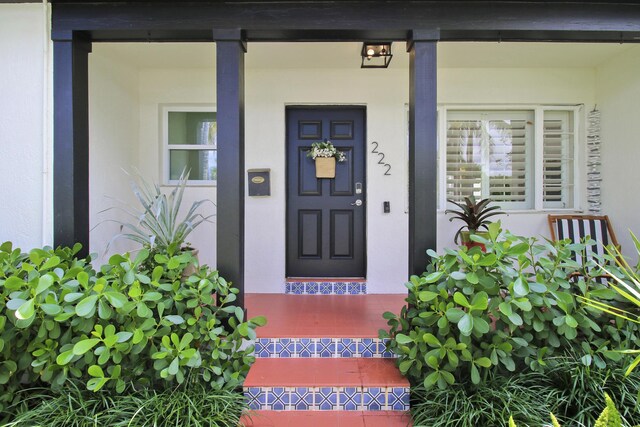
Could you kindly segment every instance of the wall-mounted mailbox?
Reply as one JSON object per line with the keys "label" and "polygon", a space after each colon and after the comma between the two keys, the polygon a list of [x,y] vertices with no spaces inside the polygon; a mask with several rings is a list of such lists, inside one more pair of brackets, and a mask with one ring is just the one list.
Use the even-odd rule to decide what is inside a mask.
{"label": "wall-mounted mailbox", "polygon": [[248,195],[251,197],[270,196],[270,169],[247,169],[248,175]]}

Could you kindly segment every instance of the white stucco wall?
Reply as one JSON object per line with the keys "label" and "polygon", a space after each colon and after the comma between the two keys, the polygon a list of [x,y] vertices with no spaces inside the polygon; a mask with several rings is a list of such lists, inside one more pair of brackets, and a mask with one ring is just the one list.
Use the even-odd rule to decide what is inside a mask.
{"label": "white stucco wall", "polygon": [[[367,143],[377,141],[392,167],[392,176],[384,176],[376,155],[368,153],[367,184],[367,279],[370,292],[402,292],[407,273],[407,224],[406,203],[407,152],[406,104],[408,99],[408,73],[406,68],[370,71],[356,68],[275,68],[249,67],[246,72],[246,168],[271,168],[272,197],[246,199],[246,291],[251,292],[282,292],[285,273],[285,107],[289,105],[310,104],[357,104],[367,106]],[[592,105],[595,101],[595,69],[462,69],[448,68],[439,70],[439,104],[581,104]],[[186,104],[205,105],[215,103],[215,70],[211,68],[143,68],[138,71],[139,89],[139,122],[138,167],[145,176],[161,182],[160,106]],[[503,218],[505,226],[517,233],[548,236],[546,213],[534,212],[517,212]],[[215,224],[204,224],[190,240],[201,250],[202,261],[215,266]],[[458,227],[440,211],[438,215],[438,249],[453,245],[452,237]],[[206,198],[216,201],[216,187],[193,187],[188,190],[189,201]],[[382,202],[391,201],[391,214],[382,213]]]}
{"label": "white stucco wall", "polygon": [[640,47],[635,46],[603,64],[597,70],[597,90],[598,108],[601,112],[602,142],[602,193],[603,213],[609,215],[624,253],[634,259],[638,258],[628,231],[633,231],[636,236],[640,236],[640,200],[637,186],[640,181],[640,119]]}
{"label": "white stucco wall", "polygon": [[109,245],[109,253],[128,251],[137,246],[124,239],[113,239],[120,231],[120,226],[113,220],[132,221],[120,208],[135,202],[130,186],[130,179],[122,169],[131,173],[138,165],[139,102],[138,97],[139,85],[137,68],[104,52],[103,45],[96,44],[89,58],[89,82],[90,142],[89,146],[90,180],[90,252],[98,254],[100,262],[107,262],[106,252]]}
{"label": "white stucco wall", "polygon": [[50,162],[48,147],[49,135],[49,110],[48,27],[48,11],[46,6],[41,4],[0,4],[0,197],[2,204],[0,211],[0,242],[10,240],[25,250],[51,243]]}

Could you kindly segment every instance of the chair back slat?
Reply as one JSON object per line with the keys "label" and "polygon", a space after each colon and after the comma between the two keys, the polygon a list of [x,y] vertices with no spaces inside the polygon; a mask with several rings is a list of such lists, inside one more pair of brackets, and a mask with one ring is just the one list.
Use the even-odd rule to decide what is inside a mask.
{"label": "chair back slat", "polygon": [[[593,219],[561,218],[556,221],[557,227],[557,234],[559,240],[569,239],[572,243],[579,243],[584,239],[588,237],[596,242],[586,247],[586,255],[588,259],[592,258],[594,254],[599,257],[605,256],[606,252],[605,248],[609,243],[610,238],[608,233],[606,221],[599,219]],[[582,264],[582,259],[575,259]]]}
{"label": "chair back slat", "polygon": [[[588,261],[596,257],[602,258],[607,253],[606,246],[612,244],[619,248],[617,240],[610,223],[608,216],[570,215],[549,215],[548,217],[552,240],[561,240],[568,239],[573,243],[580,243],[584,238],[588,237],[596,242],[592,245],[588,245],[585,249],[584,255]],[[574,254],[574,260],[581,265],[585,264],[580,254]]]}

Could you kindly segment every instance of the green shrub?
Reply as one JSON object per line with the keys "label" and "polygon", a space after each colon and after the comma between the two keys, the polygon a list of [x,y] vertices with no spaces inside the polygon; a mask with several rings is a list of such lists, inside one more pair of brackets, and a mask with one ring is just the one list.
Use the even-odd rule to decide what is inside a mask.
{"label": "green shrub", "polygon": [[146,426],[163,427],[237,427],[245,404],[241,393],[228,390],[212,390],[208,385],[192,384],[186,388],[182,387],[160,391],[147,389],[121,394],[116,394],[102,390],[95,392],[83,390],[70,383],[63,393],[54,393],[46,389],[26,389],[18,394],[23,403],[8,408],[12,421],[4,427],[93,427],[98,426],[121,427]]}
{"label": "green shrub", "polygon": [[626,369],[624,363],[609,363],[607,367],[603,369],[595,366],[585,366],[578,355],[569,355],[549,359],[544,373],[551,385],[551,393],[559,392],[562,396],[560,404],[552,411],[562,422],[566,426],[594,426],[603,408],[603,396],[605,392],[618,406],[623,426],[633,426],[640,425],[640,410],[638,394],[640,390],[640,373],[632,372],[629,376],[625,376]]}
{"label": "green shrub", "polygon": [[[606,406],[596,421],[594,427],[623,427],[623,425],[619,412],[611,398],[605,393],[605,398]],[[552,427],[561,427],[561,426],[556,417],[551,412],[550,416],[552,424]],[[517,427],[512,415],[509,419],[509,427]]]}
{"label": "green shrub", "polygon": [[486,254],[478,248],[447,249],[443,255],[428,251],[433,260],[421,277],[413,276],[407,285],[409,292],[407,304],[398,315],[388,312],[384,314],[390,327],[389,331],[380,330],[380,337],[391,337],[389,348],[398,355],[399,369],[415,383],[422,383],[428,388],[437,384],[442,389],[456,382],[479,384],[483,376],[493,369],[513,372],[525,369],[538,370],[544,367],[546,358],[563,353],[568,349],[579,346],[584,355],[582,363],[605,367],[608,360],[620,360],[623,356],[614,350],[638,345],[637,325],[618,319],[614,321],[608,316],[577,301],[575,295],[609,301],[617,296],[614,292],[587,276],[572,282],[568,279],[570,273],[577,271],[593,272],[591,263],[581,266],[573,260],[573,255],[584,250],[586,244],[576,245],[566,241],[557,243],[515,236],[500,230],[499,222],[489,225],[489,239],[474,236],[474,240],[486,244]]}
{"label": "green shrub", "polygon": [[422,384],[412,388],[411,411],[415,426],[444,427],[507,426],[510,416],[518,426],[542,427],[551,425],[550,413],[556,414],[561,425],[575,427],[579,426],[594,427],[603,410],[603,395],[607,394],[618,404],[621,426],[628,427],[640,425],[640,413],[638,403],[638,391],[640,387],[640,374],[635,372],[625,378],[625,364],[612,362],[604,369],[593,366],[585,366],[575,354],[548,358],[545,371],[525,371],[508,375],[498,372],[490,372],[478,386],[469,382],[443,389],[436,387],[425,389]]}
{"label": "green shrub", "polygon": [[128,386],[161,389],[185,382],[186,378],[207,384],[214,389],[235,388],[242,382],[253,360],[253,346],[242,346],[245,338],[255,338],[255,328],[266,323],[262,317],[245,321],[243,309],[234,305],[237,291],[215,272],[206,267],[198,268],[195,274],[187,278],[182,277],[183,269],[196,261],[188,251],[171,257],[157,253],[150,260],[148,250],[141,250],[133,260],[128,255],[115,255],[97,273],[88,260],[75,258],[80,245],[73,248],[35,249],[25,255],[6,242],[0,247],[0,385],[0,409],[13,399],[13,394],[21,388],[40,384],[58,388],[70,378],[84,382],[89,390],[98,390],[104,387],[121,392]]}
{"label": "green shrub", "polygon": [[543,373],[529,372],[525,374],[507,377],[490,373],[484,381],[477,385],[469,383],[443,389],[436,387],[426,389],[421,385],[412,388],[411,414],[415,427],[475,427],[479,426],[506,427],[508,418],[512,416],[520,426],[542,427],[549,421],[549,412],[555,409],[562,401],[562,392],[554,387],[550,380]]}

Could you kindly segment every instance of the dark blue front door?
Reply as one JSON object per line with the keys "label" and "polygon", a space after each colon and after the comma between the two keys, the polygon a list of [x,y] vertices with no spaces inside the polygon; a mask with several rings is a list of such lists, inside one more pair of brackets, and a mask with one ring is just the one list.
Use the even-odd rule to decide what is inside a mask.
{"label": "dark blue front door", "polygon": [[[289,107],[287,111],[287,277],[365,277],[366,268],[365,223],[366,219],[365,146],[365,109],[357,107]],[[336,163],[336,178],[316,178],[314,161],[306,155],[312,143],[329,139],[346,157],[345,161]]]}

